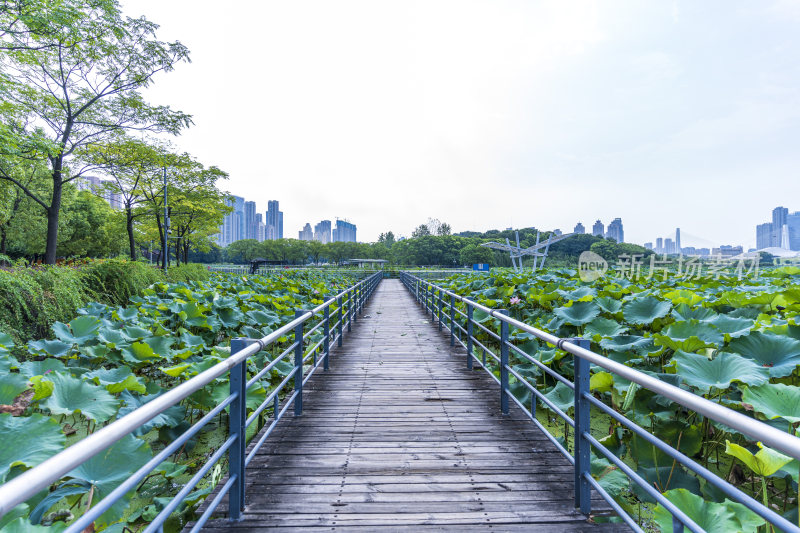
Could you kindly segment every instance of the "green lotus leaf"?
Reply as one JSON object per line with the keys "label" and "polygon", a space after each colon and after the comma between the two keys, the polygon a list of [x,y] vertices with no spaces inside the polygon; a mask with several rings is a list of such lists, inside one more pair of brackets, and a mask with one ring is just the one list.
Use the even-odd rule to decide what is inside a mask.
{"label": "green lotus leaf", "polygon": [[694,321],[675,322],[660,332],[653,335],[656,345],[665,346],[676,351],[682,350],[686,352],[695,352],[701,348],[712,347],[716,347],[722,343],[724,339],[723,334],[713,326],[707,323]]}
{"label": "green lotus leaf", "polygon": [[561,382],[558,382],[548,393],[544,394],[544,397],[551,401],[554,405],[563,411],[566,412],[569,408],[574,406],[574,397],[573,390]]}
{"label": "green lotus leaf", "polygon": [[633,351],[639,354],[645,354],[653,350],[654,346],[652,338],[648,338],[632,335],[619,335],[608,339],[604,339],[600,341],[600,345],[604,350],[618,352],[626,352]]}
{"label": "green lotus leaf", "polygon": [[629,329],[615,320],[609,319],[602,317],[597,317],[589,323],[585,325],[584,334],[594,337],[598,336],[603,337],[612,337],[624,334]]}
{"label": "green lotus leaf", "polygon": [[710,361],[706,356],[689,353],[679,350],[674,354],[673,359],[677,365],[677,374],[688,384],[699,389],[703,392],[708,392],[710,388],[727,389],[732,382],[736,381],[751,385],[755,385],[763,383],[769,379],[768,371],[753,361],[732,353],[722,352]]}
{"label": "green lotus leaf", "polygon": [[671,302],[658,300],[657,298],[650,296],[635,299],[626,304],[623,309],[623,315],[626,321],[632,324],[643,325],[650,325],[655,319],[664,317],[669,313],[672,306]]}
{"label": "green lotus leaf", "polygon": [[15,346],[15,344],[11,336],[7,334],[0,331],[0,357],[4,356],[9,354],[11,349]]}
{"label": "green lotus leaf", "polygon": [[[677,507],[704,530],[708,533],[728,533],[738,530],[739,523],[732,511],[723,504],[705,501],[702,497],[698,496],[683,488],[669,490],[664,493],[665,498]],[[660,531],[668,532],[673,530],[673,515],[660,504],[654,510],[653,517]]]}
{"label": "green lotus leaf", "polygon": [[604,490],[613,496],[620,496],[630,489],[630,480],[625,473],[606,459],[592,456],[591,461],[591,474]]}
{"label": "green lotus leaf", "polygon": [[611,314],[615,314],[621,311],[622,307],[622,303],[620,300],[606,296],[598,298],[597,297],[594,301],[595,304],[599,306],[602,311]]}
{"label": "green lotus leaf", "polygon": [[41,406],[49,409],[52,414],[64,414],[71,415],[79,411],[83,416],[96,422],[103,422],[111,418],[117,411],[120,402],[102,387],[94,385],[80,379],[61,373],[53,373],[46,376],[46,380],[53,383],[53,392]]}
{"label": "green lotus leaf", "polygon": [[25,376],[30,377],[43,375],[49,372],[66,372],[66,368],[64,364],[61,360],[53,358],[47,358],[40,361],[27,361],[19,365],[20,373]]}
{"label": "green lotus leaf", "polygon": [[[160,428],[164,426],[175,426],[185,419],[186,412],[186,408],[181,405],[175,405],[167,409],[132,432],[133,436],[140,436],[145,434],[155,428]],[[125,404],[121,407],[118,414],[118,418],[120,418],[160,396],[162,394],[140,395],[135,395],[127,391],[120,393],[120,398]]]}
{"label": "green lotus leaf", "polygon": [[[89,459],[66,475],[71,478],[84,481],[95,487],[95,498],[102,499],[118,486],[143,465],[153,457],[148,445],[143,441],[132,436],[127,435],[99,454]],[[108,522],[118,521],[127,506],[134,490],[116,502],[104,516]]]}
{"label": "green lotus leaf", "polygon": [[64,357],[68,355],[72,348],[72,344],[68,344],[58,340],[37,340],[37,341],[28,341],[28,352],[34,355],[42,355],[44,354],[55,357]]}
{"label": "green lotus leaf", "polygon": [[124,390],[134,391],[142,394],[146,392],[145,384],[137,377],[133,374],[130,368],[126,366],[120,366],[115,368],[100,369],[84,374],[84,378],[96,384],[103,385],[110,393],[118,393]]}
{"label": "green lotus leaf", "polygon": [[117,320],[124,322],[134,321],[139,315],[139,311],[134,307],[125,308],[119,307],[113,311],[113,317]]}
{"label": "green lotus leaf", "polygon": [[785,336],[781,336],[770,333],[764,333],[756,331],[746,336],[732,340],[729,344],[728,349],[745,357],[752,359],[768,369],[771,377],[782,377],[790,375],[800,362],[800,341]]}
{"label": "green lotus leaf", "polygon": [[687,321],[691,320],[706,321],[711,321],[719,316],[719,315],[710,309],[700,306],[691,306],[685,303],[679,303],[672,311],[672,315],[679,321]]}
{"label": "green lotus leaf", "polygon": [[736,318],[725,315],[720,315],[709,322],[712,324],[724,334],[728,340],[740,337],[748,334],[753,327],[755,323],[753,320],[745,318]]}
{"label": "green lotus leaf", "polygon": [[559,307],[554,310],[554,314],[568,324],[579,326],[589,323],[600,313],[600,309],[592,302],[575,302],[572,306],[566,307]]}
{"label": "green lotus leaf", "polygon": [[742,403],[750,405],[757,412],[761,413],[769,419],[782,418],[792,423],[800,423],[800,387],[778,384],[766,383],[756,387],[744,388],[742,395]]}
{"label": "green lotus leaf", "polygon": [[559,289],[557,292],[563,297],[565,301],[572,301],[576,302],[581,301],[591,301],[597,294],[596,289],[589,287],[580,287],[572,291],[568,291]]}
{"label": "green lotus leaf", "polygon": [[10,373],[2,376],[0,380],[0,405],[11,405],[16,397],[21,393],[28,388],[28,378],[23,375],[15,373]]}
{"label": "green lotus leaf", "polygon": [[[3,444],[0,448],[0,483],[4,479],[10,468],[16,465],[34,466],[63,450],[66,439],[58,423],[49,417],[36,413],[28,417],[15,417],[8,413],[2,413],[0,417],[0,432]],[[35,442],[35,446],[30,444]]]}
{"label": "green lotus leaf", "polygon": [[725,453],[739,459],[751,470],[758,475],[763,476],[770,476],[792,461],[791,457],[785,455],[758,442],[759,451],[755,454],[743,447],[726,440],[726,446]]}
{"label": "green lotus leaf", "polygon": [[63,342],[70,344],[82,344],[96,337],[101,325],[101,321],[96,317],[89,315],[84,315],[70,321],[68,325],[60,322],[55,322],[52,327],[54,334]]}

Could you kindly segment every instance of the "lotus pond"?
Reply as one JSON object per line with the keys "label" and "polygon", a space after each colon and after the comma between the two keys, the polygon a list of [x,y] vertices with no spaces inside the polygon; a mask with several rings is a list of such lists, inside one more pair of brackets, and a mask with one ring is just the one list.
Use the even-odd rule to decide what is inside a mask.
{"label": "lotus pond", "polygon": [[[437,284],[491,308],[508,308],[510,316],[561,337],[581,337],[591,340],[591,350],[795,435],[800,421],[800,268],[782,266],[738,279],[643,277],[632,279],[611,276],[584,283],[575,270],[561,269],[533,274],[496,269],[490,274],[455,275]],[[591,389],[597,398],[797,524],[799,462],[766,447],[628,381],[596,367],[592,369]],[[763,520],[740,504],[729,501],[719,491],[610,418],[592,418],[592,434],[709,532],[767,530]],[[672,517],[607,460],[592,456],[592,474],[645,529],[672,531]],[[513,367],[558,407],[571,413],[573,392],[512,351],[510,360]],[[511,339],[527,354],[569,379],[573,379],[573,357],[512,328]],[[571,448],[571,440],[554,414],[539,402],[538,417]],[[511,377],[511,390],[523,404],[530,405],[531,393]],[[475,310],[475,319],[489,326],[495,319]],[[478,337],[486,345],[493,340],[483,331]]]}
{"label": "lotus pond", "polygon": [[[229,355],[231,337],[260,338],[292,320],[296,309],[315,307],[357,281],[355,275],[301,271],[269,276],[234,276],[216,273],[209,282],[158,283],[120,308],[95,303],[80,309],[73,321],[52,325],[53,338],[30,340],[25,346],[15,345],[11,337],[0,332],[0,484],[56,454],[74,442],[157,397],[160,393],[220,362]],[[229,383],[221,377],[180,404],[169,409],[105,451],[74,470],[57,483],[0,518],[0,531],[60,531],[113,489],[228,395]],[[151,520],[224,440],[228,422],[223,419],[209,425],[181,451],[165,462],[133,492],[119,502],[94,523],[96,531],[135,531]],[[197,491],[193,492],[167,524],[167,530],[179,530],[223,475],[224,467],[218,464]],[[248,388],[248,410],[254,409],[291,369],[290,362],[280,362],[271,373]],[[249,376],[289,344],[285,338],[249,361]]]}

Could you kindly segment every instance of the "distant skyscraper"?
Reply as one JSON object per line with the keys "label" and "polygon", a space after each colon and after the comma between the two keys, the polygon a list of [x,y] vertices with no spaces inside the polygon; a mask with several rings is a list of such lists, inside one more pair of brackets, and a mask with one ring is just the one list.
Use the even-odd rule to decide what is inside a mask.
{"label": "distant skyscraper", "polygon": [[314,240],[321,242],[325,244],[332,242],[331,239],[331,220],[323,220],[314,226]]}
{"label": "distant skyscraper", "polygon": [[582,223],[578,222],[575,226],[573,232],[577,234],[585,234],[585,228]]}
{"label": "distant skyscraper", "polygon": [[283,214],[279,209],[279,201],[275,200],[270,200],[268,203],[268,208],[266,214],[266,219],[265,223],[266,227],[266,239],[269,240],[283,239]]}
{"label": "distant skyscraper", "polygon": [[314,234],[310,224],[306,223],[302,230],[300,231],[298,236],[299,240],[310,241],[314,239]]}
{"label": "distant skyscraper", "polygon": [[599,220],[597,220],[594,224],[592,228],[592,233],[595,237],[596,236],[604,237],[604,224]]}
{"label": "distant skyscraper", "polygon": [[621,218],[615,218],[609,225],[607,230],[606,237],[614,239],[616,242],[620,243],[624,242],[624,233]]}
{"label": "distant skyscraper", "polygon": [[336,227],[333,231],[333,242],[356,242],[356,225],[347,221],[336,219]]}
{"label": "distant skyscraper", "polygon": [[244,238],[249,239],[256,239],[258,230],[256,214],[256,203],[253,201],[246,201],[244,204],[245,232]]}
{"label": "distant skyscraper", "polygon": [[762,224],[761,224],[756,227],[756,249],[762,249],[767,248],[772,246],[772,222],[767,222]]}

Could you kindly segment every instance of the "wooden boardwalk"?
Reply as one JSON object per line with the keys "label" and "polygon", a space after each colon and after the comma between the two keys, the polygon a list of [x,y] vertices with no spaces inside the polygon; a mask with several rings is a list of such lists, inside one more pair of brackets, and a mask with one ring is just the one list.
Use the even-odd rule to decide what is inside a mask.
{"label": "wooden boardwalk", "polygon": [[[439,333],[398,280],[383,280],[342,347],[332,352],[331,369],[325,374],[321,370],[308,382],[302,417],[283,419],[247,470],[247,505],[242,521],[233,524],[222,518],[207,523],[206,530],[232,531],[259,530],[397,531],[447,530],[540,531],[621,531],[621,525],[595,525],[573,508],[573,467],[514,406],[508,416],[500,415],[498,386],[482,371],[466,371],[464,349],[449,347],[449,337]],[[596,501],[597,508],[608,507]]]}

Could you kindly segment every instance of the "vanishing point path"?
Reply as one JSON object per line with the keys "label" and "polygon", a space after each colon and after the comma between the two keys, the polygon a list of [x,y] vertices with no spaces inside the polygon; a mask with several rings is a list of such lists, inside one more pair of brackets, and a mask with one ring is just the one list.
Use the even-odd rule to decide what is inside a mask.
{"label": "vanishing point path", "polygon": [[[324,531],[543,531],[564,532],[628,530],[619,524],[592,524],[574,508],[573,467],[512,404],[511,415],[500,415],[499,388],[482,370],[467,371],[465,350],[449,347],[449,337],[439,333],[398,279],[383,280],[341,347],[332,351],[329,372],[318,372],[307,384],[302,417],[285,416],[247,470],[247,505],[241,522],[232,523],[223,518],[209,522],[205,530],[238,532],[271,530]],[[599,496],[593,500],[593,509],[608,509]]]}

